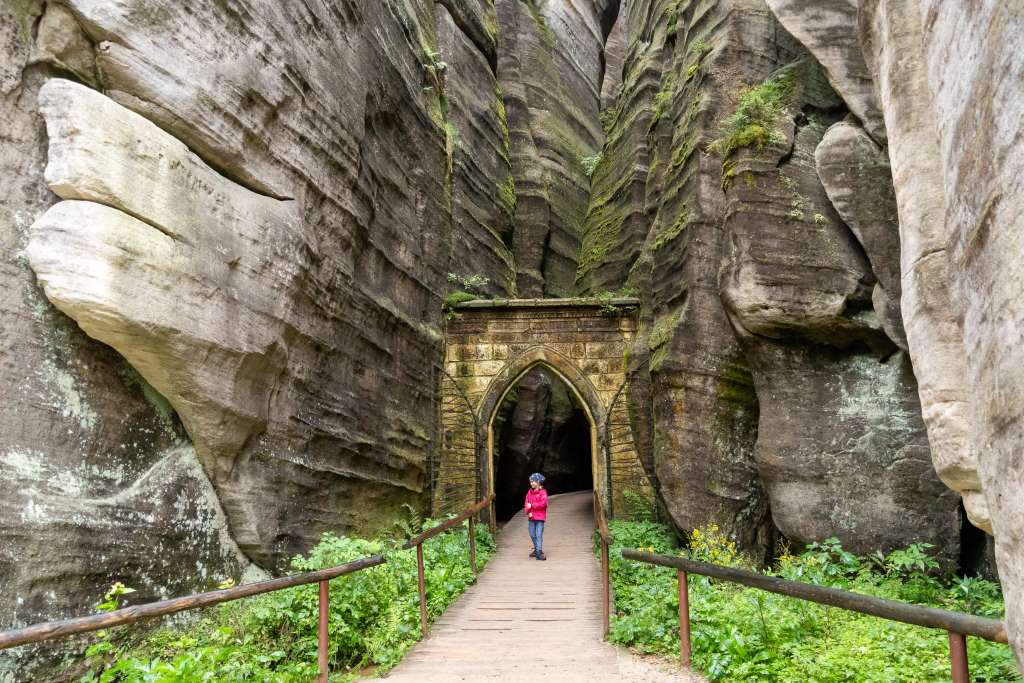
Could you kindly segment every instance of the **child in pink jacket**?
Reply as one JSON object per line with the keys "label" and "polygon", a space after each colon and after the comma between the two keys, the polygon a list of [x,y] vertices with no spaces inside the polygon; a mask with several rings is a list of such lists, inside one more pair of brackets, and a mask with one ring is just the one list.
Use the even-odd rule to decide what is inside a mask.
{"label": "child in pink jacket", "polygon": [[525,509],[528,519],[528,528],[533,547],[530,556],[542,561],[546,559],[543,550],[543,532],[546,519],[547,501],[547,493],[543,487],[544,477],[541,473],[534,473],[529,477],[530,489],[527,493],[525,503]]}

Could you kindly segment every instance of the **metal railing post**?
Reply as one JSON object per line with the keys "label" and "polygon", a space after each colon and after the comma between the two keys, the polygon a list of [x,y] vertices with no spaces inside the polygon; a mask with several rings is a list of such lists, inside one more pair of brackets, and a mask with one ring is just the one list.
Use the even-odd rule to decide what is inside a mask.
{"label": "metal railing post", "polygon": [[953,683],[970,683],[970,679],[968,665],[968,658],[966,646],[966,637],[964,634],[951,631],[948,633],[951,664],[952,678]]}
{"label": "metal railing post", "polygon": [[469,523],[469,552],[471,569],[474,575],[476,575],[477,571],[476,549],[475,534],[475,517],[470,517],[468,521]]}
{"label": "metal railing post", "polygon": [[423,545],[420,543],[416,545],[417,556],[418,587],[420,616],[421,626],[421,635],[425,638],[427,634],[427,612],[425,586]]}
{"label": "metal railing post", "polygon": [[683,666],[690,667],[692,662],[692,654],[688,594],[688,579],[687,574],[684,570],[678,569],[677,571],[679,602],[679,614],[680,646],[681,662]]}
{"label": "metal railing post", "polygon": [[318,658],[319,672],[318,683],[327,683],[328,679],[328,635],[329,613],[329,581],[319,581],[319,611],[318,634]]}
{"label": "metal railing post", "polygon": [[602,576],[603,628],[603,636],[607,637],[610,630],[610,585],[609,562],[609,544],[602,538],[601,544],[602,548]]}

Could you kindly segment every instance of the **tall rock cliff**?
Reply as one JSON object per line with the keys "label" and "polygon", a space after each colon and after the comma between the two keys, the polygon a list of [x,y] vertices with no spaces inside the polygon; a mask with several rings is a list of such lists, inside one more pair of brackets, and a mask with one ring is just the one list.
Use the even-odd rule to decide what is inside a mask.
{"label": "tall rock cliff", "polygon": [[[435,444],[437,376],[449,275],[486,277],[488,295],[570,293],[588,190],[580,159],[601,146],[598,117],[604,40],[617,7],[580,3],[402,0],[339,3],[78,1],[58,4],[32,0],[1,7],[0,108],[8,140],[3,149],[3,281],[14,294],[3,305],[1,382],[17,395],[1,409],[0,568],[2,628],[86,612],[115,578],[139,589],[139,601],[185,593],[252,569],[277,570],[327,530],[370,533],[389,529],[404,503],[425,505],[426,467]],[[32,654],[22,650],[3,656],[8,670]]]}
{"label": "tall rock cliff", "polygon": [[760,0],[692,1],[626,3],[627,49],[619,98],[605,117],[609,135],[596,171],[576,282],[584,291],[635,290],[643,300],[646,332],[629,355],[635,378],[649,390],[632,402],[635,422],[651,424],[651,456],[665,507],[684,529],[714,520],[752,550],[769,551],[775,529],[799,543],[836,535],[850,548],[863,551],[928,539],[943,548],[947,563],[958,560],[959,501],[935,477],[899,313],[898,242],[892,186],[884,162],[840,141],[829,126],[841,124],[851,107],[831,89],[820,67]]}
{"label": "tall rock cliff", "polygon": [[[1024,108],[1024,16],[1014,3],[980,0],[360,0],[281,2],[270,0],[22,0],[0,4],[0,110],[5,143],[0,153],[0,278],[9,293],[0,310],[0,442],[0,628],[87,612],[113,579],[138,587],[141,600],[189,592],[225,578],[278,570],[326,531],[386,531],[404,504],[424,505],[435,448],[446,295],[453,279],[476,277],[486,297],[622,293],[641,297],[641,334],[628,353],[630,414],[641,456],[673,521],[684,530],[715,521],[748,549],[767,555],[779,533],[799,543],[835,535],[855,551],[932,541],[950,565],[959,559],[962,515],[994,534],[1011,635],[1024,654],[1024,468],[1019,461],[1024,400],[1024,277],[1020,269]],[[564,389],[532,376],[508,422],[510,452],[548,453],[575,419]],[[0,675],[25,669],[34,652],[23,649],[0,657]]]}
{"label": "tall rock cliff", "polygon": [[832,83],[850,105],[864,130],[890,159],[898,209],[901,250],[902,311],[936,469],[945,483],[962,494],[971,521],[994,534],[999,573],[1006,593],[1008,627],[1020,662],[1024,662],[1024,470],[1019,459],[1024,408],[1024,337],[1024,287],[1019,260],[1024,232],[1024,199],[1019,180],[1024,164],[1020,138],[1024,120],[1024,13],[1019,4],[994,1],[963,3],[952,0],[831,0],[827,2],[768,0],[785,26],[825,65]]}

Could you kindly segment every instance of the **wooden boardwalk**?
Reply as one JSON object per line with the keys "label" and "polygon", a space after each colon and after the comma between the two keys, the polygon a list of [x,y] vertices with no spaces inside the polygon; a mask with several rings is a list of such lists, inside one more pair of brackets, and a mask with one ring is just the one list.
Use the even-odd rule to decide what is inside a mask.
{"label": "wooden boardwalk", "polygon": [[603,642],[601,630],[601,578],[599,564],[592,552],[592,495],[589,491],[551,497],[544,541],[546,563],[529,558],[530,545],[523,513],[516,515],[498,535],[498,549],[475,585],[471,586],[433,626],[429,637],[415,646],[386,680],[407,683],[498,681],[516,683],[531,681],[585,682],[610,681],[681,681],[699,683],[705,679],[669,665],[656,665]]}

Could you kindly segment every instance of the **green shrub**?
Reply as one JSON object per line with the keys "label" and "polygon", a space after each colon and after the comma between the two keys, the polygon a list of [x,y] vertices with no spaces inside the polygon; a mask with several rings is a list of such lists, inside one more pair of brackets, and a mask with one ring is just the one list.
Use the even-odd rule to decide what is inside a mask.
{"label": "green shrub", "polygon": [[[694,666],[714,681],[771,683],[812,682],[925,683],[949,680],[948,640],[945,632],[898,623],[691,575],[690,604]],[[616,609],[610,635],[612,641],[644,652],[675,656],[679,649],[677,585],[674,571],[622,559],[620,549],[630,547],[736,566],[749,566],[750,560],[737,552],[734,543],[713,526],[692,532],[687,550],[675,549],[669,528],[647,522],[612,522],[615,545],[610,559]],[[769,573],[783,578],[833,586],[881,597],[1000,618],[1004,610],[998,586],[981,578],[936,577],[934,560],[928,556],[928,544],[918,544],[884,555],[858,557],[844,550],[835,538],[811,545],[801,555],[784,554]],[[1021,681],[1009,647],[971,637],[967,640],[973,680],[991,682]]]}
{"label": "green shrub", "polygon": [[766,144],[776,144],[782,141],[782,135],[776,128],[778,120],[786,110],[786,106],[795,91],[795,77],[793,72],[788,72],[742,92],[736,111],[720,123],[718,138],[709,147],[709,151],[720,153],[723,157],[740,148],[753,147],[760,151]]}
{"label": "green shrub", "polygon": [[459,286],[462,290],[480,295],[483,293],[490,282],[490,279],[479,274],[465,275],[461,275],[449,272],[447,276],[448,281]]}
{"label": "green shrub", "polygon": [[[288,683],[313,680],[317,674],[318,587],[314,584],[257,596],[225,604],[207,611],[197,623],[185,628],[164,628],[134,641],[115,645],[105,637],[87,651],[92,670],[81,679],[85,683],[169,683],[201,681]],[[388,563],[331,580],[329,635],[332,681],[350,680],[361,667],[374,666],[383,671],[392,668],[420,637],[415,552],[398,550],[396,541],[368,540],[326,534],[308,555],[294,558],[292,568],[299,573],[333,566],[378,553],[386,553]],[[425,542],[428,615],[433,621],[475,580],[468,561],[468,529],[464,526]],[[476,525],[478,563],[484,564],[493,553],[494,545],[485,525]]]}
{"label": "green shrub", "polygon": [[588,178],[592,177],[594,172],[602,157],[602,153],[600,152],[595,154],[586,156],[580,158],[581,167]]}

